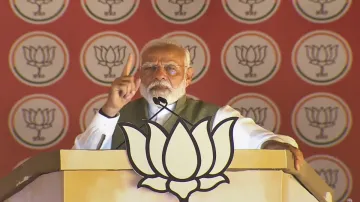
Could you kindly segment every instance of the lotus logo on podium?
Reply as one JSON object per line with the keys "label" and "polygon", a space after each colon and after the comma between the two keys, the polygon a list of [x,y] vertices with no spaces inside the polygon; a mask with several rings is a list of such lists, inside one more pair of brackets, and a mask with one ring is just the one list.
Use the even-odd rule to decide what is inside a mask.
{"label": "lotus logo on podium", "polygon": [[122,128],[127,144],[127,154],[134,171],[143,177],[138,183],[138,188],[143,187],[159,193],[164,193],[169,192],[173,194],[182,202],[188,201],[191,194],[197,191],[207,192],[212,190],[223,183],[230,183],[229,179],[224,173],[229,166],[233,158],[234,153],[233,138],[233,127],[238,117],[233,117],[225,119],[215,126],[213,130],[210,129],[210,117],[198,121],[190,130],[184,121],[180,119],[175,123],[169,134],[159,123],[147,120],[147,124],[149,133],[145,134],[139,130],[136,126],[130,123],[122,123]]}

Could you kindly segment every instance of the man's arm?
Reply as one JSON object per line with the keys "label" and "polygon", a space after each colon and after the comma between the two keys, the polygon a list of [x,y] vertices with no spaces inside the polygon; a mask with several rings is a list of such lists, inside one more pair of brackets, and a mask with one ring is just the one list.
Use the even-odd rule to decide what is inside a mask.
{"label": "man's arm", "polygon": [[233,117],[239,117],[234,127],[233,135],[234,139],[234,145],[235,149],[260,149],[283,150],[289,150],[293,154],[294,158],[294,165],[297,170],[300,170],[301,166],[305,161],[302,152],[298,149],[298,145],[294,139],[289,136],[274,134],[274,133],[263,128],[255,123],[252,119],[243,117],[238,111],[228,106],[224,106],[218,110],[214,120],[214,126],[222,120],[226,118]]}
{"label": "man's arm", "polygon": [[288,144],[298,149],[298,145],[294,139],[288,136],[276,134],[258,125],[250,118],[243,117],[238,111],[227,105],[219,109],[216,113],[213,126],[214,126],[224,119],[231,117],[239,117],[234,127],[233,135],[234,141],[234,145],[235,149],[262,149],[266,142],[270,141],[274,141]]}
{"label": "man's arm", "polygon": [[96,114],[89,125],[84,132],[78,135],[75,139],[74,145],[73,145],[72,149],[87,149],[91,150],[96,148],[103,134],[105,135],[105,139],[100,149],[111,149],[112,137],[119,118],[121,116],[118,114],[113,117],[109,117],[103,113],[101,109],[100,109],[98,113],[96,113]]}
{"label": "man's arm", "polygon": [[112,137],[116,127],[119,117],[120,117],[119,112],[121,108],[131,101],[135,94],[139,89],[141,80],[139,79],[135,80],[134,76],[129,75],[132,67],[133,67],[133,56],[134,55],[130,54],[126,65],[122,72],[120,77],[116,78],[112,83],[108,96],[107,100],[104,105],[95,116],[92,121],[84,132],[78,135],[75,139],[73,149],[96,149],[97,146],[102,136],[105,135],[105,139],[100,149],[111,149]]}

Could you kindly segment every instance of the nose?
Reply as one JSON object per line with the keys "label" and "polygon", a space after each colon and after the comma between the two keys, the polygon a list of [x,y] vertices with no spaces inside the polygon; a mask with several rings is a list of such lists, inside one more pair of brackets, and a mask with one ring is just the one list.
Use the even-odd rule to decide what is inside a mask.
{"label": "nose", "polygon": [[167,78],[167,74],[165,70],[163,69],[165,68],[157,68],[157,70],[155,72],[155,79],[160,80],[166,79]]}

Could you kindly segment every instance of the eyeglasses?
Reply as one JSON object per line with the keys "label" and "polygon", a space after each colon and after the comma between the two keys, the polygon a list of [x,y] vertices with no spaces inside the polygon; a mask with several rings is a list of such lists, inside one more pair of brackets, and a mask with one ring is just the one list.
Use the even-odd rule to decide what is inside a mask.
{"label": "eyeglasses", "polygon": [[141,68],[144,72],[149,73],[153,73],[160,69],[162,67],[164,68],[166,72],[170,75],[175,75],[179,72],[181,67],[180,65],[172,64],[156,65],[158,64],[146,64],[145,62],[145,64],[141,66]]}

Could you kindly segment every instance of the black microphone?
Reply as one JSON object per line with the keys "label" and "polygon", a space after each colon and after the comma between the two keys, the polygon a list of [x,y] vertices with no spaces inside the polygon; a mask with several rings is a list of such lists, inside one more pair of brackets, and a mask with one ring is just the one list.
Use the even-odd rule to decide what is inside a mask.
{"label": "black microphone", "polygon": [[[190,125],[193,126],[193,124],[188,121],[187,120],[183,118],[179,115],[173,111],[168,108],[167,107],[168,103],[166,99],[162,97],[158,97],[156,101],[153,102],[158,105],[159,105],[170,112],[176,116]],[[160,104],[162,103],[166,104],[164,105]]]}
{"label": "black microphone", "polygon": [[[163,110],[167,107],[167,101],[166,103],[163,107],[162,105],[162,108],[151,117],[148,119],[141,119],[144,120],[151,120]],[[160,101],[157,99],[159,98],[153,97],[153,101],[157,106]],[[123,142],[118,146],[115,148],[116,150],[120,148],[125,142],[125,141]],[[139,128],[141,128],[146,125],[144,124]],[[121,126],[117,123],[117,124],[119,127]]]}
{"label": "black microphone", "polygon": [[96,150],[100,150],[101,147],[104,141],[106,136],[104,135],[106,134],[102,134],[101,138],[96,148]]}

